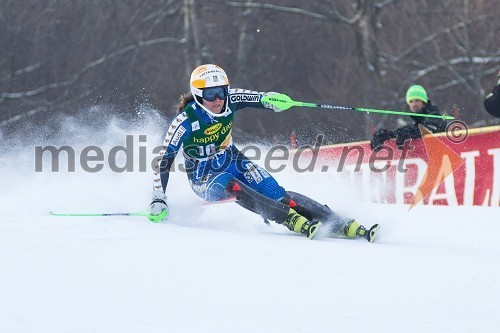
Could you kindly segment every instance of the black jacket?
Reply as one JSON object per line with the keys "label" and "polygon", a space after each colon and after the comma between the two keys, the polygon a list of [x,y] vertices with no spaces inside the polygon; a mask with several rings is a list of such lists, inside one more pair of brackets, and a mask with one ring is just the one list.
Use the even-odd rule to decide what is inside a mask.
{"label": "black jacket", "polygon": [[[432,133],[444,132],[446,128],[446,121],[441,118],[429,118],[414,116],[409,116],[413,121],[413,123],[396,130],[396,132],[400,131],[406,128],[410,129],[417,129],[418,135],[412,136],[408,138],[416,138],[421,137],[420,131],[418,126],[419,124],[423,126]],[[441,115],[438,107],[432,104],[430,100],[417,112],[420,114],[437,115]]]}
{"label": "black jacket", "polygon": [[500,117],[500,85],[497,85],[490,94],[489,93],[484,101],[484,105],[487,111],[492,115],[496,117]]}

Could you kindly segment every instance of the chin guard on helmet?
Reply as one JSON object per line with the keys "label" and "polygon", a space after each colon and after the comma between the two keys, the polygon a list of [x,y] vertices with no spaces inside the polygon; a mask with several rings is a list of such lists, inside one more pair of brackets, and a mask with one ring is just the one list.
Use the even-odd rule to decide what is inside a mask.
{"label": "chin guard on helmet", "polygon": [[190,89],[196,103],[206,112],[211,116],[218,117],[226,116],[229,112],[228,105],[228,96],[226,95],[222,113],[217,114],[212,112],[203,105],[203,89],[215,87],[226,87],[228,93],[229,89],[229,80],[224,70],[219,66],[212,64],[206,64],[197,67],[191,74],[190,83]]}

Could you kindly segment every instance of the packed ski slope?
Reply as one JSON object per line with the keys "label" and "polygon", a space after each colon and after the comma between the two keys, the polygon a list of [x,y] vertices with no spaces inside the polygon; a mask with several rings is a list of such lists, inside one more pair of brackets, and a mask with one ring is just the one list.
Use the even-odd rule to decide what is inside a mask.
{"label": "packed ski slope", "polygon": [[[267,227],[260,218],[232,203],[205,205],[192,193],[182,172],[174,172],[168,190],[171,215],[167,224],[154,224],[141,217],[52,217],[47,212],[116,212],[141,210],[149,204],[152,172],[112,172],[106,165],[101,172],[87,173],[77,166],[75,172],[34,172],[34,145],[17,145],[3,137],[5,145],[0,154],[0,332],[322,332],[492,332],[498,330],[500,303],[500,212],[499,208],[469,207],[429,207],[420,205],[409,211],[407,206],[387,206],[358,202],[355,194],[331,173],[298,173],[289,168],[274,175],[286,188],[304,193],[367,225],[380,222],[382,228],[377,242],[324,239],[310,241],[276,224]],[[116,121],[102,131],[69,122],[67,127],[41,144],[74,145],[77,150],[91,144],[107,147],[124,143],[126,134],[148,134],[148,150],[161,141],[158,124],[147,124],[131,130]]]}

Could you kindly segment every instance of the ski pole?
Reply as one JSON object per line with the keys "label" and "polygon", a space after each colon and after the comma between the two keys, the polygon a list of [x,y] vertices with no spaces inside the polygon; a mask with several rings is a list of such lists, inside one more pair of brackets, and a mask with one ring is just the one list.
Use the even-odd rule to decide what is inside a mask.
{"label": "ski pole", "polygon": [[58,216],[75,217],[75,216],[82,217],[97,217],[120,216],[145,216],[150,220],[155,223],[159,222],[168,217],[168,210],[163,210],[160,214],[156,215],[151,215],[148,211],[128,212],[106,213],[59,213],[50,211],[50,215],[54,216]]}
{"label": "ski pole", "polygon": [[439,115],[423,114],[389,110],[384,110],[367,108],[339,106],[324,104],[312,103],[296,101],[292,100],[288,95],[284,94],[276,94],[274,95],[264,96],[261,101],[264,103],[268,103],[273,105],[277,107],[282,110],[286,110],[294,106],[310,107],[319,108],[329,109],[346,110],[350,110],[371,113],[369,112],[379,113],[399,115],[404,115],[421,117],[432,118],[440,118],[444,120],[456,119],[452,116],[444,115]]}

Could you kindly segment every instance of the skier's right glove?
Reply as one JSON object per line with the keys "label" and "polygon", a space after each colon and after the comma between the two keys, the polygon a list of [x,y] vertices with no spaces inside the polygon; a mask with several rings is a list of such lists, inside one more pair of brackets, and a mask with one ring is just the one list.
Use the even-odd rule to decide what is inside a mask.
{"label": "skier's right glove", "polygon": [[167,198],[166,194],[162,191],[154,191],[153,194],[152,201],[150,205],[150,213],[148,217],[151,221],[156,223],[165,221],[168,218],[169,208],[167,204]]}

